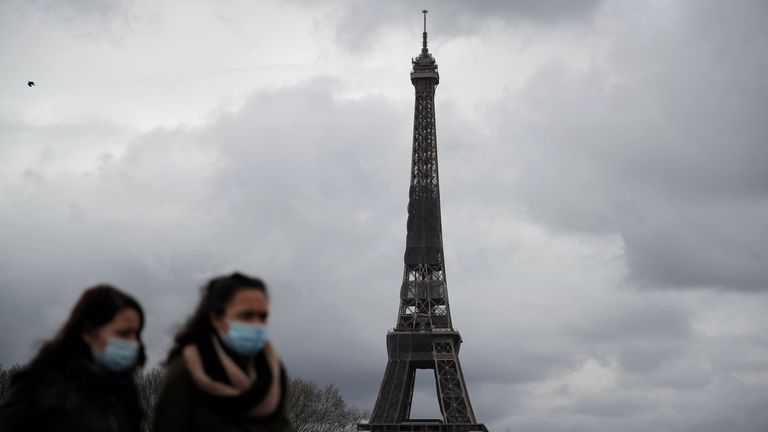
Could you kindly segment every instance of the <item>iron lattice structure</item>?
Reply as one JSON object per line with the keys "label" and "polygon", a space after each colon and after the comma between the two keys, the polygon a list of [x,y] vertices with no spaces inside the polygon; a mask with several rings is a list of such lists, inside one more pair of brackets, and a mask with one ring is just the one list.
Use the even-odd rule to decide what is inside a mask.
{"label": "iron lattice structure", "polygon": [[[358,430],[377,432],[456,432],[487,431],[485,426],[477,423],[470,401],[458,356],[459,348],[462,341],[460,334],[452,325],[446,282],[442,237],[434,97],[439,78],[436,61],[427,49],[426,14],[425,10],[423,44],[420,55],[412,61],[411,81],[415,88],[415,101],[411,177],[409,195],[406,249],[398,315],[395,327],[387,333],[388,361],[376,403],[369,423],[358,424]],[[438,420],[410,420],[416,369],[430,369],[434,371],[439,405],[443,418]]]}

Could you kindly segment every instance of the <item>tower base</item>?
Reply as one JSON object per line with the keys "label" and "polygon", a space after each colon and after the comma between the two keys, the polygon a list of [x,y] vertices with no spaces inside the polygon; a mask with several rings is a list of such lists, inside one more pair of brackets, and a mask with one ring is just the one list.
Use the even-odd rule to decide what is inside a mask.
{"label": "tower base", "polygon": [[361,423],[357,425],[357,431],[384,432],[489,432],[484,424],[468,424],[464,423],[460,424],[448,424],[435,422],[433,423],[409,422],[399,423],[400,424]]}

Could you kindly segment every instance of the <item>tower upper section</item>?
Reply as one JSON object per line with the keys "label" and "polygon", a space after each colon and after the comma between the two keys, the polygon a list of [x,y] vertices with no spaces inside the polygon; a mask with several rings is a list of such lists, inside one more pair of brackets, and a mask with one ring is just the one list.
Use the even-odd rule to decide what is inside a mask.
{"label": "tower upper section", "polygon": [[427,47],[426,18],[421,54],[412,61],[411,80],[415,88],[415,98],[411,176],[409,195],[406,246],[404,257],[405,266],[401,291],[401,303],[396,327],[396,331],[431,331],[438,328],[452,329],[446,284],[441,223],[437,144],[434,103],[436,86],[439,80],[436,62]]}

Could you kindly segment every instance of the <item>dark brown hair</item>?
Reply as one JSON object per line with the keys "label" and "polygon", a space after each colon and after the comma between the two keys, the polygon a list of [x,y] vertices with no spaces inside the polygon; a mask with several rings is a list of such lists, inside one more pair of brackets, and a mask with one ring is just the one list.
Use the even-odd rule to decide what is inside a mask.
{"label": "dark brown hair", "polygon": [[237,292],[247,289],[253,289],[263,292],[268,298],[267,287],[262,280],[236,272],[230,275],[213,278],[202,288],[201,299],[195,311],[177,333],[174,338],[174,344],[167,357],[166,364],[178,356],[185,346],[211,334],[215,331],[210,321],[210,312],[220,316],[224,314],[226,307]]}
{"label": "dark brown hair", "polygon": [[110,285],[102,284],[85,290],[75,305],[68,319],[53,339],[44,344],[32,362],[31,368],[43,367],[51,361],[60,361],[68,357],[83,355],[89,355],[90,351],[82,335],[89,331],[100,327],[112,321],[118,312],[126,308],[134,309],[139,315],[140,323],[138,338],[140,349],[137,367],[142,365],[146,362],[145,348],[140,336],[144,325],[144,313],[139,303],[131,296]]}

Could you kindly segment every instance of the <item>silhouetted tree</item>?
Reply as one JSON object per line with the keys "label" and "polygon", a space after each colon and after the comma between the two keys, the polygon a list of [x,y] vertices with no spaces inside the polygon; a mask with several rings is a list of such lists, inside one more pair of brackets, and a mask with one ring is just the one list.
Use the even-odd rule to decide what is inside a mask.
{"label": "silhouetted tree", "polygon": [[162,369],[158,368],[152,368],[142,372],[137,372],[136,379],[140,403],[144,410],[145,414],[143,427],[145,431],[150,431],[154,416],[156,403],[164,380],[164,374]]}
{"label": "silhouetted tree", "polygon": [[351,406],[345,401],[337,388],[331,384],[321,387],[315,382],[298,378],[291,378],[289,385],[291,411],[296,432],[351,432],[356,430],[356,424],[369,416],[366,412]]}
{"label": "silhouetted tree", "polygon": [[22,368],[22,365],[16,364],[9,367],[5,367],[4,365],[0,364],[0,405],[6,400],[9,392],[10,383],[12,376]]}

